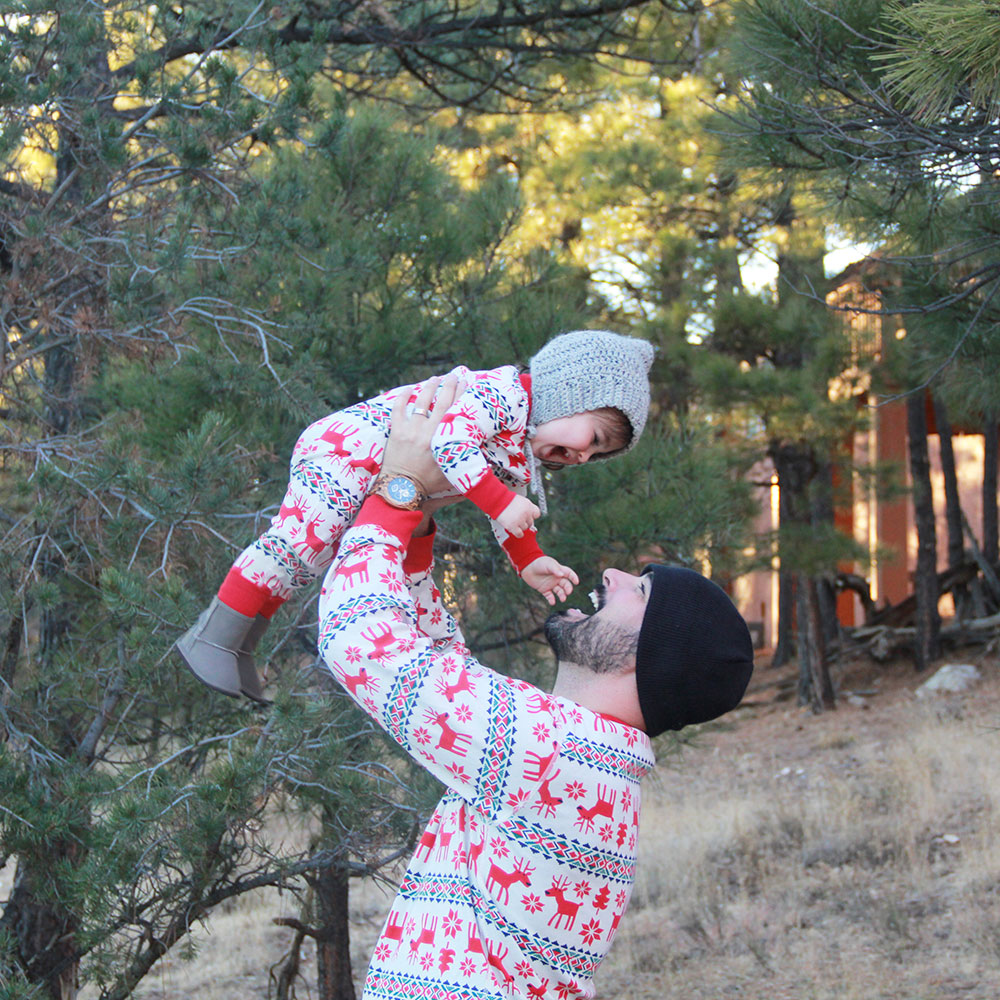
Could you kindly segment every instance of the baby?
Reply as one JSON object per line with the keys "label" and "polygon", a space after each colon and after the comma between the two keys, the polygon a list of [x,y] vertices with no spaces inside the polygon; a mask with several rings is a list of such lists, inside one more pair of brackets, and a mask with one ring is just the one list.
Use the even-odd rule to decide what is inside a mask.
{"label": "baby", "polygon": [[[645,425],[650,399],[648,375],[654,351],[648,342],[603,331],[575,331],[554,338],[531,359],[527,374],[512,365],[476,372],[461,366],[451,372],[468,386],[435,432],[432,449],[443,474],[453,488],[445,495],[464,496],[492,519],[494,533],[523,580],[554,603],[557,596],[567,597],[576,574],[540,550],[533,523],[544,512],[545,500],[538,464],[553,469],[623,453],[635,445]],[[380,492],[395,505],[417,507],[425,497],[405,495],[408,482],[386,482],[378,477],[394,399],[403,391],[413,400],[420,386],[403,386],[328,415],[306,428],[292,451],[290,482],[282,505],[266,531],[238,557],[208,609],[176,644],[182,660],[205,684],[223,693],[266,702],[251,654],[275,611],[294,591],[324,572],[334,558],[340,537],[369,493]],[[525,496],[529,483],[538,498],[541,509]]]}

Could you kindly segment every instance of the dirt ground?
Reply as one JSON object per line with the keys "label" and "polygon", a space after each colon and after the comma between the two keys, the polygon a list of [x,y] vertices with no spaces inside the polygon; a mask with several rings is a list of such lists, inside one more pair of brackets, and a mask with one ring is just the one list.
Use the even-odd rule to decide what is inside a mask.
{"label": "dirt ground", "polygon": [[[934,670],[919,676],[905,659],[881,665],[862,655],[833,665],[839,698],[837,710],[816,716],[794,704],[795,666],[775,670],[762,655],[743,706],[674,756],[661,747],[659,767],[646,781],[639,875],[632,904],[596,983],[601,1000],[1000,1000],[1000,663],[994,647],[951,653],[941,661],[975,663],[983,676],[970,692],[922,699],[914,693]],[[184,948],[175,949],[159,963],[136,994],[141,999],[264,1000],[274,995],[273,972],[293,934],[273,918],[298,914],[294,898],[268,891],[216,912]],[[391,890],[361,884],[352,889],[353,960],[360,991],[369,954],[391,900]],[[315,965],[306,947],[297,997],[315,997]]]}

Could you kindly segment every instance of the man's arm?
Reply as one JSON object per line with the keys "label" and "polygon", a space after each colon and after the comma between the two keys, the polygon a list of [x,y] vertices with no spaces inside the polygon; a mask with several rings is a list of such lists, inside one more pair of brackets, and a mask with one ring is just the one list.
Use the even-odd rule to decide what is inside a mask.
{"label": "man's arm", "polygon": [[[378,497],[370,497],[341,541],[338,556],[327,577],[320,605],[320,651],[336,677],[363,709],[379,722],[405,749],[447,785],[487,815],[498,816],[519,808],[543,774],[537,774],[540,760],[554,760],[553,739],[564,723],[558,703],[525,683],[503,677],[478,663],[455,636],[433,638],[418,626],[419,612],[404,565],[413,532],[424,520],[421,512],[396,509]],[[383,475],[405,474],[421,485],[425,458],[433,463],[425,438],[430,424],[421,416],[397,419],[393,414],[393,428],[383,461]],[[539,722],[538,737],[531,735]]]}

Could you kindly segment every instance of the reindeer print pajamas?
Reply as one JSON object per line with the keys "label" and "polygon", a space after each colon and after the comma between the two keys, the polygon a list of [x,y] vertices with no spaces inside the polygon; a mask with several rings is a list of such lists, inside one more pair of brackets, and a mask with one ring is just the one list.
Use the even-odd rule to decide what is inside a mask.
{"label": "reindeer print pajamas", "polygon": [[570,1000],[594,996],[593,974],[606,953],[634,886],[640,779],[654,764],[649,739],[643,732],[488,669],[471,656],[430,575],[430,540],[409,538],[420,514],[396,511],[374,497],[344,536],[320,598],[320,650],[331,670],[360,706],[448,787],[422,835],[378,941],[367,977],[363,1000],[418,997],[427,1000]]}
{"label": "reindeer print pajamas", "polygon": [[[290,465],[290,481],[281,506],[266,532],[239,555],[219,594],[224,603],[244,614],[269,613],[295,590],[321,574],[332,562],[341,534],[352,521],[379,472],[394,400],[403,391],[414,397],[420,386],[396,389],[331,414],[310,425],[296,442]],[[443,419],[432,444],[435,457],[454,490],[450,495],[464,495],[493,519],[506,507],[514,493],[525,494],[530,475],[525,449],[530,400],[530,379],[512,366],[474,372],[461,365],[450,373],[468,380],[468,388]],[[493,520],[493,531],[518,571],[543,554],[532,529],[519,539],[510,536]]]}

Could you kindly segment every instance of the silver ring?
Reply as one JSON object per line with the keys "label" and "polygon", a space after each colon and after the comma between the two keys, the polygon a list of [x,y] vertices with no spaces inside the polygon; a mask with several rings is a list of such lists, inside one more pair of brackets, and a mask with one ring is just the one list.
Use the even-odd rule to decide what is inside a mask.
{"label": "silver ring", "polygon": [[430,417],[430,412],[424,408],[416,407],[413,410],[413,414],[422,416],[428,418]]}

